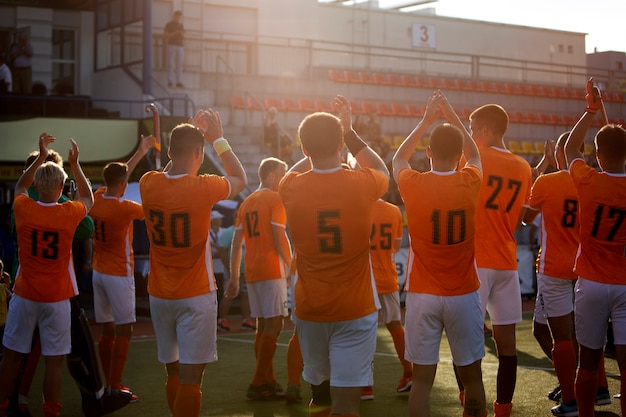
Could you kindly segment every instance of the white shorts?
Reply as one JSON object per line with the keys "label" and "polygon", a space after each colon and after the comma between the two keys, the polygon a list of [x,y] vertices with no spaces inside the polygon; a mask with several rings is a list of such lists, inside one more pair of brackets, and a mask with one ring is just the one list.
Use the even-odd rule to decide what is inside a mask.
{"label": "white shorts", "polygon": [[401,321],[401,309],[399,295],[398,291],[391,292],[393,293],[378,294],[381,307],[380,314],[384,323],[387,324],[393,321]]}
{"label": "white shorts", "polygon": [[287,285],[286,279],[281,278],[248,283],[248,292],[251,315],[254,318],[261,318],[284,317],[288,317]]}
{"label": "white shorts", "polygon": [[361,387],[373,384],[373,361],[376,348],[378,313],[377,311],[366,316],[352,320],[336,322],[315,322],[296,319],[296,326],[304,361],[303,379],[314,385],[318,385],[329,379],[332,387]]}
{"label": "white shorts", "polygon": [[522,321],[522,315],[521,296],[518,270],[499,270],[487,268],[477,268],[480,284],[479,293],[482,306],[483,318],[486,310],[489,314],[490,320],[493,325],[506,325],[518,323]]}
{"label": "white shorts", "polygon": [[538,272],[537,277],[537,293],[535,307],[534,320],[541,324],[547,324],[548,317],[560,317],[568,315],[574,311],[574,287],[576,280],[565,279],[552,277]]}
{"label": "white shorts", "polygon": [[439,361],[440,344],[443,330],[445,329],[454,364],[458,366],[467,366],[481,359],[485,356],[482,309],[479,295],[477,290],[472,293],[456,296],[437,296],[429,294],[408,292],[406,300],[405,331],[405,360],[418,365],[436,365]]}
{"label": "white shorts", "polygon": [[43,356],[57,356],[69,354],[71,350],[71,307],[69,299],[50,303],[38,302],[26,299],[14,294],[9,303],[9,308],[3,340],[3,344],[7,348],[20,353],[30,353],[34,329],[39,326],[41,348]]}
{"label": "white shorts", "polygon": [[104,274],[94,270],[93,275],[94,310],[96,323],[102,323],[113,322],[117,325],[127,324],[136,322],[135,301],[135,284],[134,277],[123,277]]}
{"label": "white shorts", "polygon": [[217,346],[216,342],[217,322],[217,293],[213,291],[208,293],[189,298],[177,299],[165,299],[149,296],[151,316],[157,342],[158,360],[162,363],[170,363],[178,361],[182,364],[206,364],[217,360]]}
{"label": "white shorts", "polygon": [[615,345],[626,345],[626,285],[616,285],[599,283],[579,277],[575,287],[575,320],[576,336],[579,344],[591,349],[601,349],[605,344],[609,317],[613,325],[614,341]]}

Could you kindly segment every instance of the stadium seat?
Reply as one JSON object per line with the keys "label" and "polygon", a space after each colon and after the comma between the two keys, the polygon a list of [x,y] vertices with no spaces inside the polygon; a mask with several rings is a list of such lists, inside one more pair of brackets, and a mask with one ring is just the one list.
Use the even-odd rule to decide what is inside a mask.
{"label": "stadium seat", "polygon": [[500,94],[507,94],[506,84],[502,82],[493,82],[492,84],[494,87],[496,92]]}
{"label": "stadium seat", "polygon": [[314,102],[314,111],[318,111],[329,112],[331,111],[331,107],[329,101],[322,99],[316,99]]}
{"label": "stadium seat", "polygon": [[529,84],[524,84],[523,87],[523,91],[524,95],[531,96],[537,96],[538,93],[537,88],[535,85]]}
{"label": "stadium seat", "polygon": [[408,113],[407,108],[404,104],[398,103],[393,103],[391,107],[394,116],[401,117],[408,117],[409,115],[409,111]]}
{"label": "stadium seat", "polygon": [[408,75],[402,75],[401,78],[402,81],[405,86],[414,87],[418,87],[416,80],[416,78]]}
{"label": "stadium seat", "polygon": [[350,105],[352,114],[363,114],[363,111],[360,103],[355,100],[349,100]]}
{"label": "stadium seat", "polygon": [[468,121],[471,113],[472,113],[472,109],[468,108],[462,108],[458,114],[463,122]]}
{"label": "stadium seat", "polygon": [[508,145],[508,149],[513,153],[517,154],[521,153],[521,148],[520,143],[514,140],[509,140]]}
{"label": "stadium seat", "polygon": [[419,138],[419,139],[416,145],[415,149],[421,151],[427,150],[425,149],[427,148],[424,144],[422,138]]}
{"label": "stadium seat", "polygon": [[329,80],[336,82],[344,83],[346,80],[343,73],[339,70],[335,69],[329,69],[328,72],[328,76]]}
{"label": "stadium seat", "polygon": [[602,127],[604,126],[604,122],[602,119],[601,115],[596,115],[593,119],[591,126],[594,127]]}
{"label": "stadium seat", "polygon": [[367,101],[363,101],[361,104],[361,110],[363,114],[370,114],[375,112],[375,108],[373,104],[371,102]]}
{"label": "stadium seat", "polygon": [[523,121],[524,123],[537,124],[538,122],[537,116],[532,112],[525,112],[527,113],[523,113]]}
{"label": "stadium seat", "polygon": [[358,77],[358,76],[354,71],[348,70],[344,70],[344,78],[346,82],[351,83],[359,83],[361,82]]}
{"label": "stadium seat", "polygon": [[374,84],[379,85],[391,85],[391,83],[389,79],[386,74],[377,72],[372,73],[372,79]]}
{"label": "stadium seat", "polygon": [[480,91],[487,92],[497,92],[496,88],[495,87],[492,83],[485,81],[480,81],[479,83],[479,87]]}
{"label": "stadium seat", "polygon": [[246,109],[246,103],[245,99],[241,96],[237,95],[235,95],[230,97],[230,105],[235,109]]}
{"label": "stadium seat", "polygon": [[425,136],[422,141],[425,149],[426,148],[430,145],[430,136]]}
{"label": "stadium seat", "polygon": [[626,100],[621,92],[614,92],[614,97],[616,102],[620,103],[624,103]]}
{"label": "stadium seat", "polygon": [[298,105],[301,110],[305,112],[314,112],[316,109],[312,102],[309,99],[305,98],[299,98],[298,101]]}
{"label": "stadium seat", "polygon": [[454,79],[454,89],[464,91],[471,91],[471,90],[468,85],[467,80],[461,79]]}
{"label": "stadium seat", "polygon": [[509,119],[511,123],[522,123],[524,122],[524,118],[522,112],[518,111],[516,111],[511,114]]}
{"label": "stadium seat", "polygon": [[574,100],[575,99],[579,100],[584,99],[585,94],[585,90],[580,88],[571,88],[570,90],[571,96]]}
{"label": "stadium seat", "polygon": [[545,150],[545,143],[541,141],[538,141],[534,142],[535,153],[538,154],[544,154]]}
{"label": "stadium seat", "polygon": [[383,116],[394,116],[394,114],[392,110],[388,104],[383,102],[378,102],[376,105],[376,111],[378,115]]}
{"label": "stadium seat", "polygon": [[405,138],[405,137],[399,135],[395,135],[393,139],[392,149],[395,150],[401,145]]}
{"label": "stadium seat", "polygon": [[442,88],[445,90],[454,90],[457,88],[453,79],[446,78],[442,78],[439,82],[440,88]]}
{"label": "stadium seat", "polygon": [[392,73],[388,75],[388,78],[391,85],[398,86],[406,86],[406,85],[403,79],[398,74]]}
{"label": "stadium seat", "polygon": [[560,126],[564,126],[565,124],[561,115],[552,113],[550,116],[551,124]]}
{"label": "stadium seat", "polygon": [[595,149],[593,145],[588,143],[585,143],[584,146],[584,155],[587,156],[593,155],[595,153]]}
{"label": "stadium seat", "polygon": [[289,98],[283,98],[282,101],[282,105],[284,110],[286,111],[293,112],[297,112],[301,111],[300,107],[298,105],[293,99]]}
{"label": "stadium seat", "polygon": [[248,96],[247,99],[247,108],[250,110],[263,110],[263,106],[259,100],[256,97],[252,96]]}
{"label": "stadium seat", "polygon": [[537,114],[538,118],[538,122],[541,124],[552,124],[551,121],[550,117],[548,114],[541,112],[540,112]]}
{"label": "stadium seat", "polygon": [[480,89],[480,87],[479,83],[474,80],[470,80],[472,79],[466,81],[466,85],[469,91],[473,91],[477,92],[484,91]]}
{"label": "stadium seat", "polygon": [[522,141],[521,143],[522,153],[527,154],[537,154],[537,152],[535,148],[531,142],[527,141]]}
{"label": "stadium seat", "polygon": [[427,83],[426,86],[432,89],[436,89],[444,87],[442,84],[442,82],[436,77],[430,77],[427,79]]}
{"label": "stadium seat", "polygon": [[559,95],[561,98],[568,99],[573,98],[572,95],[572,94],[570,89],[566,87],[563,87],[559,88]]}
{"label": "stadium seat", "polygon": [[264,106],[265,109],[269,109],[272,107],[276,108],[279,112],[284,110],[282,103],[279,99],[272,97],[266,97],[264,100]]}
{"label": "stadium seat", "polygon": [[383,135],[381,139],[383,143],[384,143],[390,148],[392,148],[393,144],[393,141],[391,137],[387,135]]}
{"label": "stadium seat", "polygon": [[556,87],[549,87],[547,93],[548,93],[548,97],[555,98],[561,98],[560,95],[559,89]]}
{"label": "stadium seat", "polygon": [[523,90],[523,86],[520,84],[505,83],[505,89],[507,94],[516,95],[523,95],[524,91]]}
{"label": "stadium seat", "polygon": [[422,88],[430,88],[430,85],[428,80],[421,76],[416,76],[415,79],[417,87]]}
{"label": "stadium seat", "polygon": [[536,86],[537,91],[536,95],[542,97],[548,97],[549,95],[549,91],[548,87],[544,86]]}
{"label": "stadium seat", "polygon": [[368,71],[360,71],[357,73],[360,83],[365,84],[375,84],[374,80]]}
{"label": "stadium seat", "polygon": [[609,91],[602,91],[601,94],[603,101],[608,102],[612,102],[614,101],[613,94]]}

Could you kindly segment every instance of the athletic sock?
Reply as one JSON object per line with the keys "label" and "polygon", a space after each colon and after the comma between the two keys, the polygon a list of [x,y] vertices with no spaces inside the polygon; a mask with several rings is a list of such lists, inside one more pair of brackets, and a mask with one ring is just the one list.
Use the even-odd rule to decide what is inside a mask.
{"label": "athletic sock", "polygon": [[496,402],[495,400],[493,405],[494,411],[494,417],[510,417],[512,410],[512,403],[504,403],[504,404]]}
{"label": "athletic sock", "polygon": [[498,404],[505,405],[512,402],[512,398],[515,390],[517,369],[517,355],[511,356],[499,356],[498,360],[499,362],[497,377],[497,396],[496,400]]}
{"label": "athletic sock", "polygon": [[259,338],[257,359],[256,364],[256,368],[252,383],[253,386],[260,386],[266,382],[267,374],[277,346],[277,338],[273,335],[262,332]]}
{"label": "athletic sock", "polygon": [[554,368],[557,375],[562,395],[562,401],[568,404],[575,399],[575,380],[577,363],[576,362],[576,354],[572,340],[565,340],[554,343],[552,354]]}
{"label": "athletic sock", "polygon": [[403,326],[399,326],[394,328],[390,332],[394,345],[395,350],[400,361],[403,367],[403,376],[408,377],[412,376],[412,364],[405,360],[404,356],[405,348],[405,332]]}
{"label": "athletic sock", "polygon": [[579,415],[579,417],[593,417],[594,413],[595,399],[597,391],[597,371],[591,371],[583,368],[579,368],[578,371],[575,384],[575,391]]}
{"label": "athletic sock", "polygon": [[597,378],[597,388],[602,387],[607,387],[608,389],[608,381],[606,376],[605,367],[604,352],[602,352],[600,360],[598,367]]}
{"label": "athletic sock", "polygon": [[61,412],[62,403],[60,402],[55,402],[49,401],[51,402],[44,402],[43,405],[43,416],[46,417],[56,417],[60,416]]}
{"label": "athletic sock", "polygon": [[[107,386],[111,386],[110,382],[110,378],[112,358],[115,340],[115,336],[102,336],[99,341],[98,348],[105,381]],[[116,385],[114,388],[118,388]]]}
{"label": "athletic sock", "polygon": [[168,376],[166,382],[166,397],[168,402],[169,410],[173,413],[174,408],[174,404],[179,388],[180,384],[180,380],[179,376]]}
{"label": "athletic sock", "polygon": [[309,404],[309,417],[330,417],[331,413],[332,406],[319,406],[315,404],[311,401]]}
{"label": "athletic sock", "polygon": [[127,337],[116,336],[112,351],[109,375],[109,385],[116,388],[121,387],[123,373],[128,356],[130,339]]}
{"label": "athletic sock", "polygon": [[288,384],[292,384],[300,386],[301,376],[303,368],[303,360],[298,335],[294,332],[291,337],[288,344],[287,358],[287,362]]}
{"label": "athletic sock", "polygon": [[174,404],[173,413],[173,417],[194,417],[200,415],[202,393],[198,384],[180,384],[180,386]]}

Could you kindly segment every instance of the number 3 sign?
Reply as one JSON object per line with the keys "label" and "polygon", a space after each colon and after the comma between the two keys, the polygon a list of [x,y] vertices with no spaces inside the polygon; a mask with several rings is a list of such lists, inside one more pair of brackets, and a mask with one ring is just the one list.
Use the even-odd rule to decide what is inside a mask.
{"label": "number 3 sign", "polygon": [[436,30],[435,25],[426,24],[414,23],[412,27],[412,46],[417,47],[432,48],[432,49],[436,48]]}

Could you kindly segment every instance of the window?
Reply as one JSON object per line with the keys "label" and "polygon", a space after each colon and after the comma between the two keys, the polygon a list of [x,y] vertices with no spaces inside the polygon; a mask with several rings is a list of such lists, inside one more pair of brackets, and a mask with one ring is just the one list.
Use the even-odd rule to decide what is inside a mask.
{"label": "window", "polygon": [[572,45],[568,45],[568,52],[569,54],[573,54],[573,47]]}
{"label": "window", "polygon": [[616,65],[618,71],[622,71],[624,70],[623,63],[624,62],[618,61],[617,60]]}
{"label": "window", "polygon": [[142,62],[143,10],[143,0],[98,0],[95,14],[96,36],[96,69],[102,69]]}
{"label": "window", "polygon": [[76,90],[76,31],[72,29],[53,28],[52,33],[52,88],[55,93],[60,94],[74,94]]}

